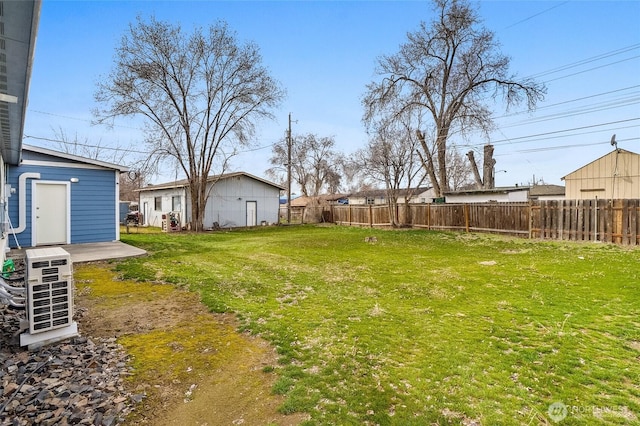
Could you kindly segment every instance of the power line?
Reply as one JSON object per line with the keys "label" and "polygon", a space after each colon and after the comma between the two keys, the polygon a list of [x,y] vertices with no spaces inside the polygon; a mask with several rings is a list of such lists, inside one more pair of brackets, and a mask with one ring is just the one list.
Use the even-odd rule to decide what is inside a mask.
{"label": "power line", "polygon": [[[150,155],[153,151],[142,151],[133,149],[125,148],[117,148],[101,145],[95,145],[84,143],[73,142],[43,137],[39,137],[24,134],[24,139],[31,139],[44,141],[53,142],[69,145],[78,146],[86,148],[95,148],[116,151],[120,151],[139,154]],[[272,147],[278,143],[276,142],[271,144],[249,149],[237,151],[236,153],[239,154],[257,151]]]}
{"label": "power line", "polygon": [[[594,146],[599,145],[610,144],[610,141],[606,141],[602,142],[588,143],[554,146],[528,149],[514,151],[514,153],[534,153],[548,151],[565,149],[581,147]],[[624,142],[640,140],[640,138],[627,138],[618,140],[618,142]],[[507,155],[511,154],[498,154],[498,156]]]}
{"label": "power line", "polygon": [[[92,124],[90,125],[95,125],[95,122],[89,119],[69,116],[65,115],[48,112],[44,111],[29,109],[29,112],[34,113],[56,117],[63,118],[71,120],[86,122]],[[144,131],[144,129],[137,127],[127,126],[123,125],[113,124],[113,127],[117,127],[131,129],[135,130]]]}
{"label": "power line", "polygon": [[502,129],[517,127],[521,126],[560,119],[598,112],[621,108],[638,104],[640,97],[635,97],[622,100],[623,101],[609,101],[611,102],[583,106],[585,107],[564,111],[559,113],[536,117],[501,126]]}
{"label": "power line", "polygon": [[[563,133],[570,132],[578,130],[590,129],[616,124],[626,123],[640,120],[640,117],[628,119],[603,123],[560,130],[529,135],[512,138],[507,138],[491,142],[491,144],[496,145],[505,144],[522,143],[533,142],[532,138],[544,136],[557,135]],[[477,144],[470,144],[467,146],[481,146],[486,144],[484,143]],[[638,127],[636,126],[630,126],[633,127]]]}
{"label": "power line", "polygon": [[640,43],[628,46],[611,51],[606,52],[581,60],[544,71],[528,76],[528,78],[539,78],[547,75],[552,74],[574,68],[593,62],[613,56],[619,55],[630,51],[635,50],[640,48]]}
{"label": "power line", "polygon": [[577,72],[552,79],[548,80],[545,81],[545,83],[553,82],[559,80],[588,72],[614,65],[631,60],[635,59],[640,58],[640,54],[632,57],[623,59],[618,61],[606,64]]}
{"label": "power line", "polygon": [[67,145],[71,145],[83,147],[88,148],[95,148],[116,151],[121,151],[133,153],[143,154],[147,155],[152,152],[146,151],[141,151],[127,148],[123,148],[117,147],[117,148],[101,145],[94,145],[90,144],[73,142],[48,138],[44,137],[31,136],[25,134],[24,137],[26,139],[31,139],[52,142],[61,143]]}
{"label": "power line", "polygon": [[[569,138],[585,135],[592,135],[597,133],[618,131],[630,128],[636,128],[637,126],[624,126],[622,127],[617,127],[604,129],[596,131],[591,131],[574,133],[563,135],[558,135],[550,137],[543,137],[535,139],[522,140],[508,143],[503,142],[498,145],[502,146],[536,142],[541,141],[546,141]],[[568,145],[553,145],[539,148],[531,148],[532,152],[537,149],[544,150],[556,148],[556,147],[561,148]],[[461,144],[460,146],[471,148],[479,152],[479,145],[467,144]],[[578,146],[588,146],[588,144],[575,145]],[[625,139],[628,140],[636,140],[640,138]],[[511,155],[508,153],[506,154],[495,154],[498,155]],[[515,151],[519,153],[524,151]]]}
{"label": "power line", "polygon": [[[640,84],[619,89],[616,89],[605,92],[590,95],[578,98],[568,100],[548,105],[541,106],[536,108],[536,112],[542,110],[548,109],[567,104],[581,101],[593,98],[607,95],[625,91],[632,89],[640,88]],[[515,116],[529,113],[531,111],[525,110],[515,112],[492,117],[494,120],[498,119],[507,118]],[[631,93],[633,94],[640,93],[640,91],[636,91]]]}
{"label": "power line", "polygon": [[538,16],[548,12],[569,2],[565,1],[561,3],[553,6],[535,14],[521,20],[504,28],[505,30],[530,20]]}

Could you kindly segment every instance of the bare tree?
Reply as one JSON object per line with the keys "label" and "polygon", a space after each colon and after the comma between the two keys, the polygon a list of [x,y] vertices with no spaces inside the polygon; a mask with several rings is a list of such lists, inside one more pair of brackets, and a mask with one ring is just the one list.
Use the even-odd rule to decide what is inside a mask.
{"label": "bare tree", "polygon": [[[332,194],[339,192],[341,177],[339,173],[342,155],[334,150],[335,142],[334,137],[321,137],[311,133],[294,137],[291,149],[291,166],[292,180],[299,185],[303,196],[316,196],[325,191]],[[281,183],[287,180],[288,145],[285,138],[273,146],[270,161],[273,167],[266,171],[267,175]]]}
{"label": "bare tree", "polygon": [[61,126],[57,129],[53,129],[57,146],[56,149],[65,153],[126,166],[131,169],[129,172],[120,174],[119,179],[119,194],[120,200],[133,201],[138,199],[138,193],[135,191],[139,189],[146,183],[148,178],[153,172],[145,158],[142,157],[140,153],[128,147],[118,144],[114,146],[105,144],[101,141],[90,141],[89,138],[80,139],[77,133],[71,138]]}
{"label": "bare tree", "polygon": [[385,186],[391,222],[393,226],[401,225],[398,215],[398,201],[403,191],[404,203],[408,204],[414,193],[426,178],[417,153],[418,141],[410,131],[408,127],[396,122],[395,126],[385,121],[377,122],[375,131],[368,143],[367,147],[356,152],[354,161],[360,165],[363,174],[374,182],[381,183]]}
{"label": "bare tree", "polygon": [[120,174],[119,183],[119,188],[120,200],[125,201],[137,201],[139,198],[139,194],[138,190],[143,187],[146,182],[145,175],[137,170],[130,170],[129,172]]}
{"label": "bare tree", "polygon": [[[425,166],[438,196],[450,189],[446,157],[449,137],[456,132],[464,132],[479,128],[486,133],[494,126],[487,100],[501,96],[508,107],[526,100],[529,108],[533,109],[546,91],[545,87],[529,79],[516,80],[516,76],[508,74],[510,59],[499,52],[499,45],[492,32],[482,27],[479,16],[466,0],[434,0],[437,17],[429,24],[421,22],[420,29],[407,35],[408,39],[396,54],[378,58],[377,71],[383,80],[369,84],[363,101],[365,122],[380,111],[393,107],[398,115],[410,110],[429,116],[433,124],[435,136],[431,142],[417,129]],[[433,156],[429,144],[435,145]]]}
{"label": "bare tree", "polygon": [[258,47],[252,43],[240,44],[226,23],[220,21],[206,30],[198,29],[186,35],[179,26],[151,19],[148,23],[139,18],[136,25],[131,24],[116,51],[114,68],[108,77],[99,82],[95,98],[106,107],[96,113],[102,122],[121,116],[143,116],[149,129],[147,143],[152,158],[159,162],[168,160],[179,166],[189,183],[189,194],[191,209],[191,228],[196,231],[202,231],[205,208],[211,187],[210,174],[214,171],[221,175],[236,147],[248,143],[255,130],[256,120],[273,117],[270,111],[280,103],[284,96],[284,91],[263,65]]}
{"label": "bare tree", "polygon": [[52,129],[55,138],[56,146],[56,150],[69,154],[75,155],[95,160],[103,161],[121,165],[128,165],[127,157],[131,154],[129,149],[119,144],[115,146],[103,144],[102,140],[92,141],[87,138],[80,138],[76,132],[72,137],[61,126],[57,129]]}
{"label": "bare tree", "polygon": [[345,155],[338,159],[338,169],[341,175],[340,184],[340,191],[350,193],[360,191],[366,189],[371,189],[369,184],[365,181],[365,177],[362,172],[363,172],[362,165],[357,162],[353,161],[353,157],[356,153],[349,155]]}
{"label": "bare tree", "polygon": [[447,165],[447,171],[450,190],[455,191],[473,186],[474,182],[471,165],[469,161],[465,161],[464,156],[457,150],[455,146],[452,146],[448,148],[446,159]]}

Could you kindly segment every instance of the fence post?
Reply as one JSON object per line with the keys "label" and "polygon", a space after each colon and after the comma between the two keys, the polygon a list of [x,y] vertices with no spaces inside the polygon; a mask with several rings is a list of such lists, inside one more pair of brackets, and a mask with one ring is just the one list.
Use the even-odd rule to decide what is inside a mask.
{"label": "fence post", "polygon": [[592,203],[593,207],[592,226],[593,241],[596,242],[599,240],[599,234],[598,236],[599,230],[599,202],[597,198],[596,196],[596,198]]}
{"label": "fence post", "polygon": [[465,229],[468,234],[469,232],[469,206],[466,202],[463,206],[463,208],[465,219]]}
{"label": "fence post", "polygon": [[638,239],[638,235],[640,230],[638,226],[639,225],[638,216],[638,200],[630,200],[629,211],[630,245],[634,246],[639,243]]}
{"label": "fence post", "polygon": [[372,227],[373,227],[372,209],[372,206],[370,203],[369,208],[369,226]]}
{"label": "fence post", "polygon": [[431,203],[428,203],[427,206],[427,217],[426,221],[427,229],[429,230],[431,229],[430,222],[430,215],[431,207],[430,209]]}
{"label": "fence post", "polygon": [[532,239],[533,216],[533,201],[529,199],[529,203],[528,215],[529,213],[528,222],[528,239]]}
{"label": "fence post", "polygon": [[[557,213],[555,225],[552,229],[551,234],[551,238],[561,240],[565,239],[564,228],[565,230],[565,217],[566,209],[565,200],[557,201],[557,209],[556,213]],[[569,209],[570,212],[570,206]]]}
{"label": "fence post", "polygon": [[611,242],[613,237],[612,226],[612,222],[611,218],[613,214],[612,205],[612,200],[602,199],[603,208],[601,211],[601,241],[607,242]]}
{"label": "fence post", "polygon": [[639,217],[640,209],[640,204],[639,200],[632,200],[631,208],[630,212],[631,216],[631,221],[630,225],[631,231],[631,239],[632,237],[631,245],[636,245],[640,244],[640,239],[639,241],[640,233],[640,221]]}
{"label": "fence post", "polygon": [[543,239],[545,238],[546,226],[547,202],[548,203],[551,201],[540,201],[540,210],[539,215],[540,215],[539,219],[540,223],[540,229],[538,238]]}
{"label": "fence post", "polygon": [[615,235],[612,235],[612,241],[616,244],[622,244],[624,231],[623,226],[623,218],[624,204],[624,200],[618,199],[620,200],[613,200],[612,207],[613,213],[612,218],[613,222],[612,233]]}

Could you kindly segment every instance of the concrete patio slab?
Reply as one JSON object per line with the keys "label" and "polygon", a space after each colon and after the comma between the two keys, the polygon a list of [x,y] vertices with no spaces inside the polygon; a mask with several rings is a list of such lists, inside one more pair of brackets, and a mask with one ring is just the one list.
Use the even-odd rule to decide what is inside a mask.
{"label": "concrete patio slab", "polygon": [[[119,241],[111,242],[87,243],[81,244],[59,245],[71,255],[71,259],[73,263],[81,263],[97,261],[102,261],[132,257],[142,256],[148,254],[145,250],[134,247]],[[22,249],[13,249],[9,252],[8,257],[23,257],[26,249]]]}

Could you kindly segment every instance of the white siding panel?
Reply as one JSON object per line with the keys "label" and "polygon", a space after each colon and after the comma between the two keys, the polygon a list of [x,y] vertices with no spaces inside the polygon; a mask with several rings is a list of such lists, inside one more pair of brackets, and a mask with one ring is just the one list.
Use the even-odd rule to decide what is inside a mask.
{"label": "white siding panel", "polygon": [[[247,225],[246,203],[254,200],[257,204],[257,224],[264,222],[269,224],[278,222],[280,188],[244,175],[234,175],[216,182],[212,184],[204,215],[203,223],[204,229],[211,229],[216,222],[220,227],[243,227]],[[161,214],[170,211],[172,204],[172,196],[182,195],[180,216],[183,227],[191,221],[191,211],[190,197],[183,187],[174,188],[149,190],[141,192],[140,201],[142,207],[146,201],[149,207],[148,217],[144,223],[153,226],[161,226],[162,221]],[[154,211],[154,200],[156,196],[162,196],[162,211]]]}
{"label": "white siding panel", "polygon": [[[148,206],[147,217],[143,219],[145,225],[160,227],[162,226],[162,214],[171,211],[173,196],[181,196],[183,199],[181,206],[183,211],[179,212],[180,214],[181,225],[184,226],[187,222],[185,211],[188,202],[184,198],[184,188],[180,187],[179,188],[161,189],[153,191],[144,191],[140,193],[140,201],[139,208],[142,209],[146,201]],[[162,209],[157,211],[155,209],[155,197],[159,197],[158,196],[162,198]],[[146,212],[142,211],[140,212],[144,214]]]}
{"label": "white siding panel", "polygon": [[463,203],[475,203],[498,202],[516,202],[527,201],[529,191],[525,189],[522,190],[496,193],[481,193],[446,194],[446,203],[450,204]]}
{"label": "white siding panel", "polygon": [[204,224],[205,228],[212,227],[215,221],[221,227],[246,227],[246,201],[253,201],[257,202],[257,223],[277,223],[279,207],[279,189],[272,186],[245,176],[234,176],[234,177],[217,182],[213,188],[207,205]]}

